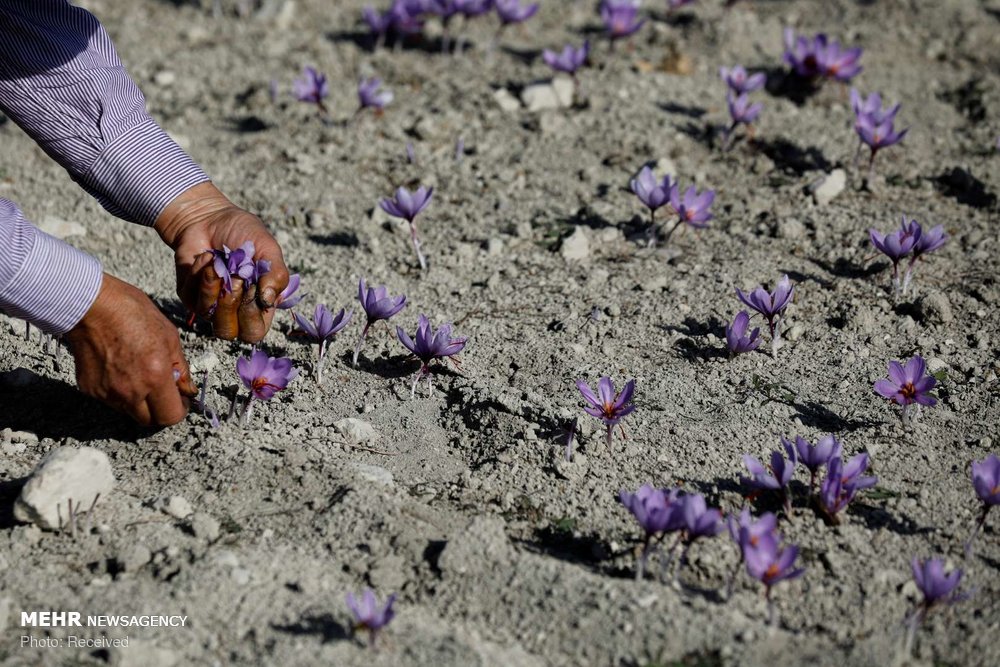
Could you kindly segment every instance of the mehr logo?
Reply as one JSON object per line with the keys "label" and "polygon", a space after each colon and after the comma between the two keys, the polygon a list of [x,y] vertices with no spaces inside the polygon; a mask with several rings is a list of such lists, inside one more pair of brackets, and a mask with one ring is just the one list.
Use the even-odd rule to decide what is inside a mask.
{"label": "mehr logo", "polygon": [[81,627],[81,614],[76,612],[35,611],[29,612],[25,612],[21,611],[21,626],[46,627]]}

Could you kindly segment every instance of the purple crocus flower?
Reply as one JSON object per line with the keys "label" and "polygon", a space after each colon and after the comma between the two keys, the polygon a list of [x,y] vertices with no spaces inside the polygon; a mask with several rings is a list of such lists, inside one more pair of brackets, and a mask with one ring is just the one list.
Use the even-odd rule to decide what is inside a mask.
{"label": "purple crocus flower", "polygon": [[715,198],[715,190],[707,190],[699,195],[695,185],[690,186],[681,197],[679,184],[675,182],[670,192],[670,204],[678,216],[678,221],[668,232],[668,239],[682,223],[697,229],[702,229],[708,227],[708,222],[714,217],[709,210]]}
{"label": "purple crocus flower", "polygon": [[427,377],[429,390],[433,390],[431,375],[430,363],[436,359],[442,359],[454,356],[463,350],[466,345],[468,339],[464,337],[452,338],[451,333],[451,324],[442,324],[435,333],[426,315],[420,314],[418,321],[418,327],[413,339],[398,325],[396,330],[399,341],[415,356],[421,361],[421,367],[416,375],[411,388],[411,398],[415,393],[415,388],[420,379]]}
{"label": "purple crocus flower", "polygon": [[752,490],[751,496],[767,490],[779,491],[783,499],[786,514],[791,515],[791,496],[788,490],[788,486],[794,474],[798,455],[789,442],[782,440],[788,459],[779,451],[772,451],[770,458],[770,466],[766,467],[754,456],[747,454],[743,455],[743,461],[751,476],[741,476],[741,482]]}
{"label": "purple crocus flower", "polygon": [[926,364],[922,357],[916,355],[910,359],[903,365],[897,361],[890,361],[888,367],[888,378],[879,380],[874,385],[874,390],[880,395],[902,406],[902,419],[905,425],[909,423],[909,407],[914,404],[931,407],[938,401],[929,393],[937,385],[937,380],[932,376],[926,373]]}
{"label": "purple crocus flower", "polygon": [[749,314],[745,311],[741,311],[734,319],[731,325],[726,325],[726,335],[727,347],[732,355],[735,355],[756,350],[760,343],[760,328],[754,328],[753,331],[747,334],[750,318]]}
{"label": "purple crocus flower", "polygon": [[401,36],[416,34],[422,31],[424,26],[423,15],[426,10],[424,0],[394,0],[388,13],[391,23],[391,29]]}
{"label": "purple crocus flower", "polygon": [[671,175],[664,175],[662,181],[657,181],[652,170],[649,166],[644,166],[637,176],[630,181],[630,189],[650,211],[650,221],[649,240],[651,245],[655,243],[656,229],[655,214],[658,209],[670,202],[672,192],[676,185],[671,182]]}
{"label": "purple crocus flower", "polygon": [[890,116],[881,120],[872,115],[862,114],[856,117],[855,129],[861,141],[869,147],[870,153],[868,168],[868,177],[871,177],[874,162],[877,152],[883,148],[888,147],[900,142],[906,135],[909,128],[896,132],[894,125],[894,117]]}
{"label": "purple crocus flower", "polygon": [[393,593],[386,599],[385,604],[380,606],[377,601],[374,591],[366,588],[363,593],[360,600],[350,593],[346,596],[346,603],[353,617],[353,626],[355,630],[365,630],[369,636],[369,646],[373,648],[377,633],[392,621],[395,615],[393,606],[398,594]]}
{"label": "purple crocus flower", "polygon": [[775,534],[777,526],[777,516],[770,512],[764,513],[757,521],[753,520],[749,507],[744,506],[738,518],[732,515],[727,518],[727,526],[730,536],[739,548],[741,561],[747,549],[756,546],[762,537]]}
{"label": "purple crocus flower", "polygon": [[387,105],[391,103],[394,97],[392,92],[387,90],[380,90],[382,83],[381,79],[374,77],[370,77],[359,82],[358,86],[359,112],[366,108],[371,108],[375,110],[376,114],[380,114]]}
{"label": "purple crocus flower", "polygon": [[426,270],[427,266],[415,224],[415,217],[428,206],[433,196],[433,187],[429,188],[421,186],[413,193],[402,187],[398,188],[393,199],[384,198],[380,202],[380,207],[389,215],[407,220],[410,227],[411,239],[422,270]]}
{"label": "purple crocus flower", "polygon": [[785,46],[784,59],[797,75],[806,79],[814,79],[822,77],[844,82],[848,81],[859,73],[862,68],[859,63],[862,52],[860,48],[843,49],[837,40],[830,41],[826,35],[821,33],[816,35],[811,39],[801,36],[797,37],[791,28],[786,28],[784,35]]}
{"label": "purple crocus flower", "polygon": [[376,47],[383,43],[387,34],[393,23],[393,17],[389,12],[383,13],[379,12],[371,6],[365,6],[362,11],[362,18],[367,25],[372,35],[375,39],[375,43]]}
{"label": "purple crocus flower", "polygon": [[304,297],[305,293],[298,293],[301,281],[300,274],[291,274],[287,287],[278,295],[276,302],[276,308],[285,310],[290,309],[297,305]]}
{"label": "purple crocus flower", "polygon": [[[803,36],[797,36],[792,28],[788,27],[784,31],[784,40],[785,50],[782,58],[792,69],[794,73],[803,78],[810,79],[818,78],[823,72],[818,53],[817,42],[820,35],[811,40]],[[825,43],[825,35],[822,39]]]}
{"label": "purple crocus flower", "polygon": [[732,134],[739,125],[743,124],[748,126],[748,133],[752,130],[751,125],[759,115],[763,108],[763,104],[759,102],[755,103],[751,103],[749,96],[745,92],[734,97],[732,91],[727,91],[727,104],[731,119],[731,123],[725,133],[724,144],[723,146],[724,150],[728,150],[732,138]]}
{"label": "purple crocus flower", "polygon": [[743,66],[737,65],[731,68],[721,66],[719,72],[722,79],[732,91],[738,95],[753,92],[762,88],[766,82],[766,74],[760,73],[749,75]]}
{"label": "purple crocus flower", "polygon": [[635,386],[635,379],[627,381],[620,392],[616,393],[612,380],[607,376],[602,376],[598,382],[598,391],[596,395],[583,379],[577,380],[576,385],[582,396],[589,405],[584,407],[585,412],[602,420],[607,428],[606,441],[609,449],[611,445],[614,427],[626,416],[635,410],[635,406],[632,402]]}
{"label": "purple crocus flower", "polygon": [[244,423],[248,423],[251,417],[255,400],[268,401],[279,391],[286,389],[288,385],[298,374],[297,369],[293,368],[291,359],[269,357],[264,351],[256,350],[247,358],[242,357],[237,360],[237,372],[242,382],[251,392],[244,411]]}
{"label": "purple crocus flower", "polygon": [[638,19],[638,12],[640,5],[640,0],[602,0],[600,7],[600,15],[605,26],[605,30],[612,44],[617,40],[634,34],[644,25],[645,19]]}
{"label": "purple crocus flower", "polygon": [[769,293],[760,285],[747,295],[736,287],[737,297],[746,305],[763,316],[768,323],[772,341],[772,356],[776,356],[777,349],[780,345],[780,322],[794,295],[794,288],[791,284],[788,276],[784,275],[781,279],[772,293]]}
{"label": "purple crocus flower", "polygon": [[848,506],[852,502],[858,491],[872,487],[877,483],[878,478],[874,476],[864,476],[863,474],[867,469],[870,460],[865,452],[852,457],[845,465],[840,456],[830,459],[827,464],[827,474],[820,487],[819,497],[820,503],[829,520],[835,523],[838,521],[837,514]]}
{"label": "purple crocus flower", "polygon": [[512,24],[524,22],[536,14],[540,6],[538,3],[522,5],[522,0],[494,0],[494,7],[503,27]]}
{"label": "purple crocus flower", "polygon": [[557,52],[547,49],[544,50],[542,56],[544,62],[553,70],[569,74],[575,78],[577,70],[583,66],[588,58],[589,50],[589,42],[585,41],[582,46],[578,47],[567,45],[563,48],[561,52]]}
{"label": "purple crocus flower", "polygon": [[971,465],[971,477],[974,490],[982,505],[979,518],[966,544],[965,548],[967,557],[971,557],[973,541],[985,522],[989,512],[993,506],[1000,504],[1000,459],[995,454],[991,454],[981,461],[973,461]]}
{"label": "purple crocus flower", "polygon": [[922,230],[920,226],[915,220],[909,223],[903,215],[901,226],[898,230],[884,234],[872,228],[869,231],[871,241],[875,248],[891,260],[893,268],[892,280],[895,292],[899,294],[901,287],[898,272],[898,267],[901,260],[913,250],[921,238]]}
{"label": "purple crocus flower", "polygon": [[329,92],[326,76],[310,66],[306,66],[303,70],[302,77],[293,81],[293,95],[298,101],[315,104],[320,111],[325,113],[326,109],[323,100],[328,96]]}
{"label": "purple crocus flower", "polygon": [[292,313],[293,317],[303,334],[314,342],[319,343],[318,358],[316,369],[317,382],[322,383],[322,370],[328,342],[351,321],[353,312],[342,309],[334,316],[324,304],[318,304],[315,308],[312,322],[296,313]]}
{"label": "purple crocus flower", "polygon": [[683,496],[684,541],[689,544],[701,537],[712,537],[724,530],[721,511],[715,508],[708,508],[705,498],[700,494],[690,494]]}
{"label": "purple crocus flower", "polygon": [[890,107],[883,108],[880,94],[876,92],[871,93],[867,98],[863,98],[857,90],[852,87],[850,91],[850,98],[852,109],[856,117],[868,116],[877,124],[882,123],[895,117],[900,108],[900,103]]}
{"label": "purple crocus flower", "polygon": [[749,575],[764,584],[768,605],[769,622],[773,622],[773,607],[771,603],[771,590],[774,585],[782,581],[798,578],[804,573],[804,569],[794,567],[799,551],[796,545],[781,546],[777,534],[762,534],[756,544],[749,546],[744,552],[744,557]]}
{"label": "purple crocus flower", "polygon": [[962,600],[965,596],[957,591],[963,575],[963,571],[957,568],[946,574],[944,570],[944,564],[942,560],[934,558],[922,561],[916,557],[911,560],[911,568],[915,582],[923,597],[920,606],[925,612],[936,606],[951,604]]}
{"label": "purple crocus flower", "polygon": [[366,322],[360,336],[354,352],[353,365],[357,366],[358,356],[371,326],[376,322],[382,320],[388,320],[403,309],[407,301],[405,295],[394,297],[390,296],[385,286],[371,288],[367,287],[365,279],[361,277],[358,288],[358,299],[366,315]]}
{"label": "purple crocus flower", "polygon": [[222,250],[210,250],[213,256],[213,269],[222,281],[224,292],[229,293],[233,292],[232,280],[234,276],[246,282],[252,280],[256,272],[256,266],[253,259],[255,252],[255,246],[252,241],[248,241],[234,251],[224,245]]}
{"label": "purple crocus flower", "polygon": [[[795,436],[794,447],[798,462],[809,470],[811,476],[809,490],[811,496],[819,469],[823,467],[832,459],[841,455],[842,449],[841,443],[832,434],[821,437],[814,446],[800,436]],[[782,443],[787,450],[793,447],[792,443],[782,437]]]}
{"label": "purple crocus flower", "polygon": [[484,15],[491,11],[493,7],[493,0],[454,0],[460,11],[466,18],[472,18]]}
{"label": "purple crocus flower", "polygon": [[642,551],[636,567],[636,579],[641,581],[650,550],[653,538],[683,528],[682,508],[679,489],[657,489],[645,483],[634,494],[622,488],[619,494],[620,501],[633,515],[645,534]]}
{"label": "purple crocus flower", "polygon": [[[907,294],[911,283],[913,270],[917,262],[925,255],[940,249],[946,242],[948,238],[942,225],[938,225],[929,230],[921,232],[912,250],[912,255],[902,281],[902,293]],[[919,230],[922,229],[916,220],[912,220],[909,224]],[[903,219],[906,226],[905,215]]]}

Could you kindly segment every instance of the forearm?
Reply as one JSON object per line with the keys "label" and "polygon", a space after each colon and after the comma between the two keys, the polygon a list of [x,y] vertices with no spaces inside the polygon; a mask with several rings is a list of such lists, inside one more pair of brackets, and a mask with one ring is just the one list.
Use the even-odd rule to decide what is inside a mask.
{"label": "forearm", "polygon": [[121,63],[108,35],[93,15],[62,0],[6,0],[0,3],[0,108],[23,129],[111,213],[126,220],[151,225],[171,201],[192,186],[209,180],[200,167],[146,114],[144,97]]}
{"label": "forearm", "polygon": [[39,230],[28,222],[16,205],[8,200],[0,198],[0,311],[26,320],[50,334],[63,334],[76,325],[94,302],[102,282],[101,266],[97,260],[83,252]]}

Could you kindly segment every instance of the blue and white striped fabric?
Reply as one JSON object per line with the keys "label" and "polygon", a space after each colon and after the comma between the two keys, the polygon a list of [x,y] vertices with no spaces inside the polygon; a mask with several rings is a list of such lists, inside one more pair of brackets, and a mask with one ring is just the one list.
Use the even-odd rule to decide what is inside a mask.
{"label": "blue and white striped fabric", "polygon": [[[171,200],[192,186],[209,180],[203,171],[146,113],[144,97],[121,63],[109,37],[93,15],[62,0],[3,0],[0,4],[0,108],[112,214],[138,224],[151,225]],[[0,309],[31,322],[47,332],[61,334],[74,327],[96,298],[102,278],[99,262],[31,226],[13,203],[0,199]]]}

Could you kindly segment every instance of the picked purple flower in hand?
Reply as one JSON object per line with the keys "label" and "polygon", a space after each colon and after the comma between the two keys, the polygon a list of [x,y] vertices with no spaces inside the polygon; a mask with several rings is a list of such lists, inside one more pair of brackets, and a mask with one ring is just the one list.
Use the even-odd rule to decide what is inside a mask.
{"label": "picked purple flower in hand", "polygon": [[760,328],[754,328],[748,335],[747,331],[749,326],[750,316],[746,311],[741,311],[734,319],[733,323],[726,326],[726,337],[727,347],[732,356],[751,351],[756,350],[760,343]]}
{"label": "picked purple flower in hand", "polygon": [[451,333],[451,324],[442,324],[435,333],[426,316],[421,314],[418,320],[418,327],[413,339],[399,326],[396,330],[398,339],[411,353],[421,361],[421,368],[416,374],[411,389],[411,398],[415,393],[415,388],[420,379],[427,377],[429,390],[433,390],[431,375],[430,363],[436,359],[442,359],[454,356],[463,350],[467,343],[467,337],[452,338]]}
{"label": "picked purple flower in hand", "polygon": [[425,271],[427,267],[425,258],[422,252],[421,245],[417,232],[415,221],[417,215],[427,207],[433,197],[433,187],[429,188],[421,186],[413,193],[402,187],[398,188],[393,199],[384,198],[380,202],[381,208],[387,213],[392,216],[407,220],[410,226],[411,238],[421,269]]}
{"label": "picked purple flower in hand", "polygon": [[339,331],[343,329],[350,321],[352,317],[352,312],[342,309],[334,316],[325,305],[319,304],[315,307],[312,323],[293,311],[293,317],[303,334],[314,342],[319,343],[318,358],[316,369],[317,382],[322,383],[322,371],[327,349],[327,345]]}
{"label": "picked purple flower in hand", "polygon": [[247,401],[243,416],[244,423],[248,423],[251,417],[255,400],[268,401],[278,392],[287,388],[288,384],[297,377],[298,371],[293,367],[291,359],[269,357],[264,351],[256,350],[247,358],[242,357],[237,360],[237,372],[244,386],[250,390],[250,395]]}
{"label": "picked purple flower in hand", "polygon": [[234,251],[224,245],[222,250],[210,250],[213,256],[213,269],[222,281],[224,293],[232,293],[233,289],[232,278],[237,278],[250,283],[257,274],[257,267],[254,261],[255,247],[253,241],[248,241]]}
{"label": "picked purple flower in hand", "polygon": [[721,66],[719,72],[722,79],[732,91],[738,95],[753,92],[762,88],[766,82],[766,74],[760,73],[749,75],[743,66],[738,65],[731,68]]}
{"label": "picked purple flower in hand", "polygon": [[358,85],[359,112],[366,108],[370,108],[374,110],[376,115],[380,115],[383,111],[385,107],[393,101],[394,97],[391,91],[381,89],[382,83],[381,79],[375,77],[371,77],[366,79],[361,80]]}
{"label": "picked purple flower in hand", "polygon": [[596,395],[582,378],[576,382],[576,386],[588,405],[583,408],[587,413],[602,420],[607,427],[606,442],[610,449],[612,441],[614,427],[626,416],[635,410],[635,406],[632,402],[635,386],[635,379],[627,381],[621,391],[616,393],[612,380],[607,376],[603,376],[598,383],[598,391]]}
{"label": "picked purple flower in hand", "polygon": [[301,78],[293,80],[293,95],[299,101],[316,105],[321,112],[326,113],[324,102],[329,93],[328,83],[326,76],[310,66],[305,66]]}
{"label": "picked purple flower in hand", "polygon": [[897,361],[890,361],[888,367],[888,378],[879,380],[874,385],[874,390],[880,395],[902,406],[902,420],[904,425],[908,425],[911,419],[909,409],[911,405],[916,404],[918,413],[920,406],[933,407],[937,401],[930,393],[937,383],[937,379],[926,373],[926,363],[921,356],[917,355],[907,361],[904,365]]}
{"label": "picked purple flower in hand", "polygon": [[357,366],[358,357],[370,328],[375,322],[382,320],[388,320],[403,309],[406,304],[406,298],[404,294],[394,298],[390,296],[385,286],[369,288],[364,278],[360,278],[358,289],[358,299],[366,315],[366,322],[354,351],[353,365]]}
{"label": "picked purple flower in hand", "polygon": [[746,294],[736,287],[737,297],[746,305],[763,316],[768,324],[772,342],[772,356],[776,357],[777,350],[780,345],[780,323],[786,309],[794,295],[794,288],[791,284],[788,276],[784,275],[781,279],[772,293],[768,293],[761,285],[748,294]]}
{"label": "picked purple flower in hand", "polygon": [[347,594],[346,603],[353,617],[353,626],[355,631],[362,630],[368,632],[369,646],[373,647],[378,633],[394,619],[395,613],[393,606],[398,596],[393,592],[386,600],[384,605],[379,605],[373,590],[365,588],[360,600],[351,593]]}
{"label": "picked purple flower in hand", "polygon": [[278,295],[275,307],[284,310],[291,309],[296,305],[304,298],[305,294],[298,292],[300,286],[301,280],[300,274],[291,274],[287,287]]}

